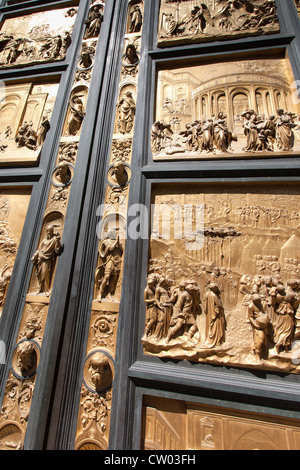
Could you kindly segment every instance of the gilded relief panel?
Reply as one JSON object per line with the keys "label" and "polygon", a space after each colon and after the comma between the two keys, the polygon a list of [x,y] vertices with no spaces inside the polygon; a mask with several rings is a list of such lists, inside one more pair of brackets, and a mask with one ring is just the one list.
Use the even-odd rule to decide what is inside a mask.
{"label": "gilded relief panel", "polygon": [[3,24],[0,33],[0,69],[4,68],[28,65],[63,60],[71,43],[71,36],[76,16],[70,13],[70,9],[56,9],[30,14],[15,18],[7,18]]}
{"label": "gilded relief panel", "polygon": [[299,373],[300,264],[299,245],[300,238],[299,211],[300,195],[296,185],[217,185],[165,186],[155,188],[152,201],[152,219],[147,282],[144,293],[146,313],[145,329],[142,341],[145,353],[164,358],[183,359],[194,361]]}
{"label": "gilded relief panel", "polygon": [[300,152],[300,140],[299,99],[288,58],[263,58],[217,62],[188,67],[159,70],[157,76],[156,107],[154,115],[154,122],[151,129],[151,144],[153,159],[158,161],[165,160],[210,159],[214,158],[225,159],[295,155]]}
{"label": "gilded relief panel", "polygon": [[15,260],[17,253],[21,237],[23,227],[30,199],[30,191],[24,188],[20,189],[2,189],[0,192],[0,317],[1,315]]}
{"label": "gilded relief panel", "polygon": [[126,223],[131,172],[132,143],[134,129],[139,68],[144,4],[143,0],[130,0],[128,3],[126,29],[122,55],[119,87],[109,163],[106,175],[106,188],[104,202],[97,210],[100,221],[97,227],[97,235],[99,239],[96,270],[95,274],[89,334],[87,345],[86,360],[83,372],[83,380],[79,410],[75,448],[79,450],[104,450],[108,448],[109,438],[109,428],[113,387],[114,366],[120,301],[122,292],[123,263],[126,239]]}
{"label": "gilded relief panel", "polygon": [[45,83],[42,82],[38,83],[28,83],[5,86],[4,82],[0,88],[0,165],[11,164],[25,164],[29,165],[37,163],[45,139],[50,127],[50,121],[59,85],[57,82],[52,82]]}
{"label": "gilded relief panel", "polygon": [[277,14],[275,1],[255,0],[240,0],[236,1],[218,0],[161,0],[158,33],[158,46],[164,47],[197,42],[204,42],[216,40],[220,40],[274,33],[278,33],[280,29]]}
{"label": "gilded relief panel", "polygon": [[250,413],[223,408],[200,405],[174,400],[168,400],[155,397],[145,397],[143,422],[142,449],[149,450],[260,450],[295,450],[299,448],[300,430],[298,421],[264,414]]}

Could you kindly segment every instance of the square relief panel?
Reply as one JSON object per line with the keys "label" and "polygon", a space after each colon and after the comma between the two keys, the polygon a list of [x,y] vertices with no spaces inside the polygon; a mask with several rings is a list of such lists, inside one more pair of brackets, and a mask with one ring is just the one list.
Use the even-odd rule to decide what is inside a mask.
{"label": "square relief panel", "polygon": [[300,373],[300,307],[300,264],[299,245],[300,239],[299,210],[300,196],[298,184],[237,184],[227,185],[221,184],[167,185],[154,187],[151,210],[152,222],[149,248],[148,277],[144,292],[145,312],[145,329],[142,341],[145,354],[164,358],[277,371],[292,373]]}
{"label": "square relief panel", "polygon": [[255,59],[227,60],[177,68],[173,67],[161,69],[157,72],[156,100],[153,124],[151,130],[151,145],[152,153],[154,161],[171,160],[257,158],[272,158],[277,156],[298,155],[300,150],[299,117],[299,98],[291,68],[288,58],[263,57]]}
{"label": "square relief panel", "polygon": [[30,190],[26,188],[14,189],[2,188],[0,191],[0,318],[1,315],[11,277],[13,268],[19,245],[27,211],[30,199]]}

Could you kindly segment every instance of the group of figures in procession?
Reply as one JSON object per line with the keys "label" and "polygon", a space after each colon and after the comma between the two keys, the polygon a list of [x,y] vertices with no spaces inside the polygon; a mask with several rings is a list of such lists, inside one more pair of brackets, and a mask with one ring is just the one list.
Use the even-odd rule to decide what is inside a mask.
{"label": "group of figures in procession", "polygon": [[[163,275],[156,272],[148,274],[147,286],[144,291],[144,299],[146,306],[146,320],[143,340],[167,346],[172,339],[174,344],[184,341],[189,341],[200,350],[215,348],[222,345],[227,340],[226,333],[229,315],[235,315],[236,311],[243,316],[243,322],[250,324],[253,336],[252,343],[252,352],[257,360],[267,359],[269,355],[278,356],[282,351],[289,352],[294,341],[300,338],[300,278],[290,279],[284,282],[279,274],[275,275],[245,275],[241,277],[239,289],[241,300],[236,309],[226,311],[225,307],[227,300],[223,298],[225,293],[219,282],[220,276],[216,267],[208,276],[203,295],[196,281],[192,279],[182,281],[178,283]],[[199,331],[199,315],[205,315],[205,328],[204,337]]]}
{"label": "group of figures in procession", "polygon": [[[168,124],[163,121],[155,121],[151,130],[151,147],[154,155],[161,153],[171,154],[188,152],[205,153],[234,153],[232,146],[232,142],[236,142],[238,138],[228,127],[226,114],[221,111],[215,116],[214,114],[211,118],[196,120],[192,123],[186,124],[185,130],[175,134],[171,127],[171,123]],[[268,151],[273,152],[276,144],[279,151],[290,151],[294,148],[295,138],[294,129],[298,129],[299,125],[298,118],[294,113],[286,111],[282,109],[277,109],[277,116],[272,115],[267,118],[263,115],[258,115],[253,109],[247,109],[240,115],[244,120],[243,127],[246,140],[246,144],[242,151],[247,152]]]}

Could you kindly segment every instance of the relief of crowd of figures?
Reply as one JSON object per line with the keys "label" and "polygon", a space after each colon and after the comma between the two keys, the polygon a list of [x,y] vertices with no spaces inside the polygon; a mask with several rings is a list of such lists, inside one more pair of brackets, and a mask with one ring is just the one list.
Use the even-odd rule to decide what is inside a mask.
{"label": "relief of crowd of figures", "polygon": [[211,158],[234,158],[242,155],[246,159],[255,155],[265,157],[293,154],[299,150],[300,125],[299,100],[294,90],[295,82],[288,58],[269,58],[263,57],[255,59],[232,60],[224,62],[217,62],[158,71],[155,116],[151,131],[151,148],[154,160],[166,159]]}
{"label": "relief of crowd of figures", "polygon": [[[228,126],[225,112],[219,112],[216,116],[212,116],[207,119],[197,120],[186,125],[186,130],[179,132],[179,138],[173,140],[173,133],[172,126],[162,121],[155,121],[151,130],[151,143],[153,155],[164,153],[168,155],[179,153],[189,153],[213,155],[216,154],[234,154],[234,150],[231,143],[239,139]],[[274,150],[285,152],[292,151],[295,143],[295,132],[300,131],[300,118],[295,113],[278,108],[276,116],[272,115],[268,117],[264,115],[259,115],[252,109],[248,109],[241,113],[241,118],[243,118],[243,127],[246,138],[246,144],[242,151],[247,153],[274,152]]]}
{"label": "relief of crowd of figures", "polygon": [[[76,14],[76,9],[61,9],[63,10],[52,12],[41,12],[37,14],[32,14],[16,19],[12,18],[6,19],[1,29],[0,36],[0,68],[14,67],[20,65],[24,65],[62,60],[64,60],[68,49],[71,43],[71,36]],[[52,27],[55,23],[55,28]]]}
{"label": "relief of crowd of figures", "polygon": [[[203,200],[204,208],[204,220],[203,245],[196,251],[188,251],[182,240],[166,239],[156,232],[151,237],[147,285],[144,292],[146,311],[145,331],[142,340],[145,353],[166,357],[240,365],[299,372],[298,348],[300,335],[300,301],[299,216],[298,197],[288,197],[280,192],[277,196],[270,190],[269,196],[252,194],[249,187],[249,194],[232,194],[228,197],[218,193],[213,196],[206,194]],[[181,197],[173,194],[156,199],[160,203],[174,209]],[[289,200],[289,209],[285,206]]]}
{"label": "relief of crowd of figures", "polygon": [[238,0],[234,1],[224,0],[161,0],[158,39],[158,46],[163,47],[171,45],[220,39],[253,35],[275,33],[279,31],[279,24],[277,14],[275,1],[271,0]]}
{"label": "relief of crowd of figures", "polygon": [[127,21],[121,63],[119,90],[116,106],[116,112],[109,165],[106,176],[106,188],[104,200],[105,207],[98,235],[99,240],[97,262],[95,274],[93,299],[82,386],[75,445],[75,449],[86,450],[105,450],[108,445],[109,427],[112,395],[113,391],[114,361],[120,299],[122,288],[122,272],[125,247],[123,232],[131,172],[130,168],[135,114],[140,55],[141,37],[143,18],[143,1],[133,0],[128,2]]}

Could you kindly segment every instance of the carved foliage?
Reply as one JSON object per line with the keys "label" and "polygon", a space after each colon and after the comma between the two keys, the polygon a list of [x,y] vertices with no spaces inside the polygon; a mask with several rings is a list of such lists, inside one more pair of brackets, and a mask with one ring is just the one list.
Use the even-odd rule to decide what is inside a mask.
{"label": "carved foliage", "polygon": [[195,2],[187,0],[180,0],[176,2],[169,0],[162,0],[160,12],[158,40],[158,45],[161,46],[173,45],[179,43],[197,42],[235,37],[273,33],[279,31],[279,26],[276,9],[275,1],[255,0],[241,0],[233,2],[228,2],[224,0],[212,3],[204,0],[200,5],[195,5]]}

